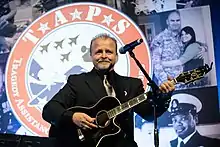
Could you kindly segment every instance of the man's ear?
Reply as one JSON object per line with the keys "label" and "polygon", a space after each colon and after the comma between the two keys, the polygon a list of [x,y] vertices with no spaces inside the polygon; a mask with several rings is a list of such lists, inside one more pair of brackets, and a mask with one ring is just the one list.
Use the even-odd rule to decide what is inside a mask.
{"label": "man's ear", "polygon": [[116,58],[116,62],[115,63],[119,62],[118,61],[118,57],[119,58],[117,53]]}
{"label": "man's ear", "polygon": [[198,115],[196,115],[195,114],[194,119],[197,125],[199,123],[198,119]]}

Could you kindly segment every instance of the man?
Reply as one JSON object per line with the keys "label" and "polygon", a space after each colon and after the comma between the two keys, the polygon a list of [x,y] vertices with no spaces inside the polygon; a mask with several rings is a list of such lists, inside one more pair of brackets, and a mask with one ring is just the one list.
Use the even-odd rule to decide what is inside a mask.
{"label": "man", "polygon": [[158,84],[160,84],[167,80],[167,76],[169,75],[175,78],[177,76],[183,71],[183,67],[181,65],[172,67],[163,67],[162,63],[160,62],[165,61],[166,61],[178,59],[182,53],[183,48],[180,40],[179,33],[181,28],[181,24],[180,15],[178,11],[173,11],[169,13],[169,14],[166,21],[167,27],[166,29],[156,36],[155,37],[151,43],[150,47],[152,52],[152,61],[154,69],[154,75],[156,79]]}
{"label": "man", "polygon": [[14,17],[17,11],[16,5],[14,1],[15,0],[1,0],[0,5],[0,18],[1,22],[3,20],[9,21],[10,23],[14,23]]}
{"label": "man", "polygon": [[12,37],[15,33],[17,28],[16,25],[12,24],[14,23],[14,17],[17,11],[15,3],[13,0],[1,0],[0,3],[0,53],[8,53],[10,50],[5,37]]}
{"label": "man", "polygon": [[[90,72],[77,75],[72,75],[68,78],[67,83],[44,107],[42,116],[45,120],[51,124],[49,136],[56,137],[58,141],[56,145],[62,147],[64,143],[66,146],[87,147],[93,147],[95,146],[90,144],[82,145],[78,139],[81,132],[77,132],[78,128],[85,130],[90,130],[97,128],[94,122],[95,119],[82,112],[77,112],[67,111],[68,108],[75,106],[79,106],[90,107],[97,103],[102,97],[109,95],[115,95],[121,103],[126,102],[130,99],[143,93],[144,93],[143,85],[140,79],[120,76],[114,70],[114,66],[118,59],[117,48],[117,41],[113,38],[106,34],[101,34],[92,39],[90,47],[90,53],[94,68]],[[117,124],[121,127],[121,132],[115,136],[110,137],[106,137],[106,143],[104,139],[102,147],[137,147],[137,145],[134,141],[133,130],[133,113],[134,111],[147,120],[152,120],[153,109],[149,101],[145,101],[130,111],[125,111],[117,117]],[[170,80],[160,86],[160,90],[164,93],[163,95],[167,96],[167,94],[174,90],[174,86]],[[165,104],[166,100],[162,99],[158,102],[157,115],[160,116],[165,111],[168,104]],[[112,90],[105,89],[106,83],[102,83],[106,76],[108,81],[112,86]],[[106,107],[112,103],[105,103]]]}
{"label": "man", "polygon": [[198,122],[198,112],[202,109],[202,105],[200,101],[194,96],[189,94],[176,94],[172,96],[170,106],[168,110],[170,113],[172,120],[173,127],[178,137],[170,142],[171,147],[215,147],[219,145],[220,144],[220,140],[215,139],[206,137],[199,134],[199,133],[196,129],[196,125]]}

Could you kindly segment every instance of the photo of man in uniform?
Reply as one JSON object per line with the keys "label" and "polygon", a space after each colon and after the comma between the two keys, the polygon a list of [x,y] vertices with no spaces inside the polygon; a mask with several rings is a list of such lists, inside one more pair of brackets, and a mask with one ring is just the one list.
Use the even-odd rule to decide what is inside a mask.
{"label": "photo of man in uniform", "polygon": [[170,113],[170,115],[172,122],[173,127],[177,135],[176,139],[170,141],[170,146],[173,147],[215,147],[220,144],[220,140],[212,138],[209,138],[200,134],[196,128],[196,126],[199,122],[198,115],[202,108],[202,104],[200,100],[194,96],[189,94],[183,93],[179,94],[176,94],[172,96],[170,106],[168,110]]}

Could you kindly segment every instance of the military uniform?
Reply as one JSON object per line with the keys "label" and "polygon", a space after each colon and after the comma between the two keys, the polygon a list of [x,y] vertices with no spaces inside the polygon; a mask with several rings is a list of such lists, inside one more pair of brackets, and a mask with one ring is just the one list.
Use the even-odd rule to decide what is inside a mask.
{"label": "military uniform", "polygon": [[[168,109],[168,110],[170,113],[171,117],[172,117],[179,114],[186,115],[190,113],[194,116],[199,112],[200,112],[202,108],[202,104],[199,99],[192,95],[183,93],[185,94],[176,94],[172,96],[170,106]],[[179,137],[178,137],[175,139],[170,141],[170,146],[173,147],[215,147],[219,145],[220,145],[220,140],[203,136],[195,129],[195,131],[189,135],[184,139],[182,139]],[[183,145],[181,145],[181,142],[183,142]]]}
{"label": "military uniform", "polygon": [[156,78],[158,86],[159,85],[165,81],[167,80],[167,76],[177,77],[183,70],[183,66],[167,67],[162,67],[164,66],[160,63],[163,61],[167,61],[179,59],[183,51],[183,46],[180,40],[180,38],[178,34],[175,34],[171,31],[167,29],[165,29],[165,30],[156,36],[153,40],[151,44],[152,60],[154,71],[154,75]]}

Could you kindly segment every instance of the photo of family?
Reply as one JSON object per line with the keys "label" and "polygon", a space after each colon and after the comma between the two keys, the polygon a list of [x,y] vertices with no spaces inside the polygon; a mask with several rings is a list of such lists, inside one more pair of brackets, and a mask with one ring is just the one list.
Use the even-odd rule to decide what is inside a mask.
{"label": "photo of family", "polygon": [[[145,34],[148,42],[151,53],[153,69],[153,78],[159,86],[159,84],[166,80],[168,75],[174,78],[183,72],[189,71],[204,65],[214,63],[214,49],[213,44],[210,11],[208,6],[204,6],[202,7],[192,8],[190,9],[174,10],[153,15],[147,16],[143,16],[138,18],[139,25]],[[215,86],[216,83],[215,66],[209,74],[201,80],[195,82],[188,85],[180,84],[177,85],[177,89],[181,89],[201,87],[206,86]]]}

